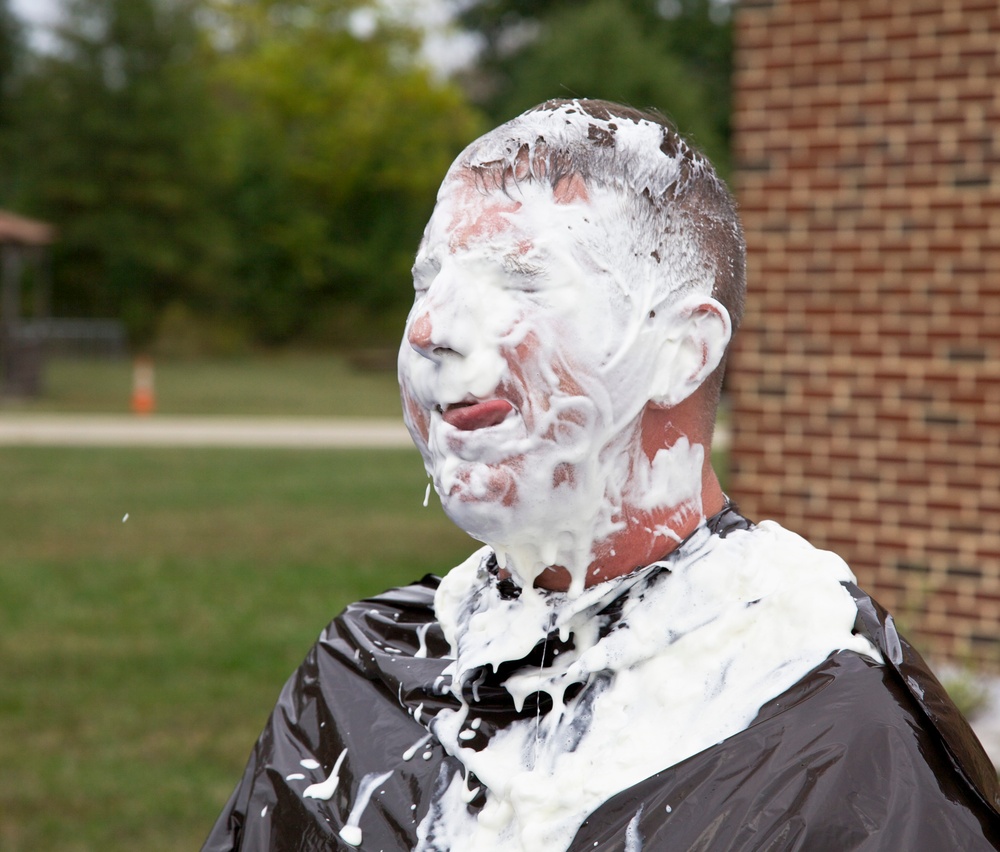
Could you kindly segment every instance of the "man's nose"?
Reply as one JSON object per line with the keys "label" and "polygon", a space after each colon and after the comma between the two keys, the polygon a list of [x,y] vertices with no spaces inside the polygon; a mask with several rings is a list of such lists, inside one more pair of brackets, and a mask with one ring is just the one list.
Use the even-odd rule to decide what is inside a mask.
{"label": "man's nose", "polygon": [[411,347],[420,354],[429,359],[436,360],[450,353],[454,353],[458,351],[453,339],[453,335],[447,332],[448,324],[445,318],[431,305],[422,308],[411,324],[406,336]]}
{"label": "man's nose", "polygon": [[408,341],[411,347],[419,353],[427,355],[433,349],[433,329],[431,317],[426,310],[422,310],[411,324],[407,334]]}

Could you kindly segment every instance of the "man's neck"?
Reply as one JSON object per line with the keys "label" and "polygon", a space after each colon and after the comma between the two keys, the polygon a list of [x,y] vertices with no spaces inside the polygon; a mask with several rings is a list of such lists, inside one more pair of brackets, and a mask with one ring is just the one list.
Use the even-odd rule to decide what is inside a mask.
{"label": "man's neck", "polygon": [[[700,505],[686,504],[649,515],[637,515],[626,518],[626,527],[597,546],[597,556],[588,568],[585,583],[586,587],[629,574],[663,558],[676,549],[705,519],[721,512],[726,499],[716,475],[710,465],[706,465],[707,469],[703,474]],[[553,566],[542,572],[535,580],[536,587],[552,591],[567,591],[570,585],[570,573],[562,566]]]}

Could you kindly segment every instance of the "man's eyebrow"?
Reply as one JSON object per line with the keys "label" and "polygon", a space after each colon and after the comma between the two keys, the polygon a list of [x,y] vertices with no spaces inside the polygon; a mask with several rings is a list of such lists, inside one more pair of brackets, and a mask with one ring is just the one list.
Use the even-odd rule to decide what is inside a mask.
{"label": "man's eyebrow", "polygon": [[501,265],[504,270],[510,274],[518,275],[526,277],[537,277],[543,275],[545,270],[542,265],[534,263],[524,255],[516,252],[511,252],[502,256],[501,261]]}
{"label": "man's eyebrow", "polygon": [[411,268],[411,275],[414,277],[438,274],[441,268],[441,262],[436,256],[430,255],[418,257]]}

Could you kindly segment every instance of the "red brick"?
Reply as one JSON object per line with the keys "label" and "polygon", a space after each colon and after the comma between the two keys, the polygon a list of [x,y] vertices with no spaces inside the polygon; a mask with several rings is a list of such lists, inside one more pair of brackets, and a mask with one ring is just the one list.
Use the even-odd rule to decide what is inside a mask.
{"label": "red brick", "polygon": [[[858,3],[796,2],[736,10],[735,147],[738,164],[767,164],[767,170],[736,172],[749,249],[751,306],[734,350],[728,387],[736,429],[731,489],[751,516],[772,515],[842,553],[877,593],[909,607],[907,615],[938,654],[995,650],[985,637],[1000,611],[997,599],[976,595],[976,569],[1000,592],[1000,530],[981,540],[1000,514],[1000,187],[991,177],[1000,159],[1000,104],[994,90],[1000,70],[1000,5],[993,0],[959,0],[944,10],[938,0]],[[897,561],[929,566],[930,574],[897,568]]]}

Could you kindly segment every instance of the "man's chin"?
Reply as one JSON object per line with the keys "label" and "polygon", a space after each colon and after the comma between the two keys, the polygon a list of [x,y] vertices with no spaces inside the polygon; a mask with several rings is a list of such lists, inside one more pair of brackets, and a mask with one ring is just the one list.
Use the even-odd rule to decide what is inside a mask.
{"label": "man's chin", "polygon": [[456,526],[478,541],[493,546],[509,539],[517,525],[512,518],[513,513],[508,509],[483,502],[463,502],[457,501],[453,503],[443,502],[445,513]]}
{"label": "man's chin", "polygon": [[475,471],[471,476],[462,476],[463,471],[449,483],[446,489],[439,488],[439,494],[443,491],[442,504],[452,504],[465,506],[482,504],[485,511],[497,511],[498,507],[512,507],[517,495],[517,483],[515,477],[508,471],[487,468],[486,470]]}
{"label": "man's chin", "polygon": [[498,533],[510,526],[517,502],[517,485],[513,475],[508,471],[490,469],[476,471],[470,476],[460,476],[455,478],[444,493],[439,489],[442,507],[447,516],[459,527],[475,538],[484,541],[495,541]]}

